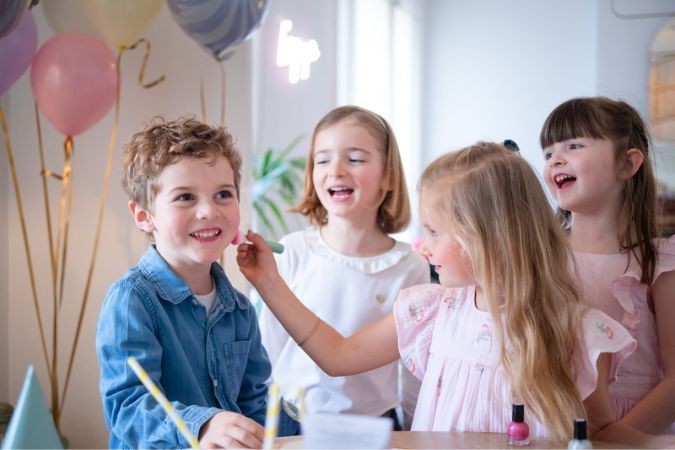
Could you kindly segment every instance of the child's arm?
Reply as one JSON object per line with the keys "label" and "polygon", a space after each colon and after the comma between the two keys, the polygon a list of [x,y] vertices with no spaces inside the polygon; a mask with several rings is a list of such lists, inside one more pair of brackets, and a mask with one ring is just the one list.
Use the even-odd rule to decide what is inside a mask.
{"label": "child's arm", "polygon": [[675,299],[672,294],[675,290],[675,272],[666,272],[659,277],[652,287],[652,294],[658,337],[659,348],[664,375],[663,379],[623,417],[622,422],[639,430],[650,433],[661,433],[675,421],[675,350],[675,326]]}
{"label": "child's arm", "polygon": [[603,353],[598,359],[597,365],[598,371],[598,380],[596,390],[584,400],[584,404],[588,418],[590,439],[599,441],[618,443],[633,446],[639,448],[672,448],[675,444],[675,436],[656,436],[644,433],[628,426],[624,423],[615,421],[611,404],[609,399],[608,388],[609,373],[611,361],[611,354]]}
{"label": "child's arm", "polygon": [[[100,386],[106,422],[111,433],[115,438],[131,448],[185,448],[190,445],[171,421],[162,407],[152,396],[127,364],[127,357],[135,357],[154,383],[166,394],[166,386],[161,380],[168,375],[162,373],[162,358],[167,352],[158,338],[157,317],[146,303],[150,301],[147,293],[136,281],[126,280],[114,284],[109,290],[103,305],[97,329],[96,346],[100,369]],[[221,408],[190,405],[169,398],[173,408],[184,421],[192,434],[198,436],[203,425],[219,412]],[[177,371],[172,375],[174,381],[183,382],[183,375]],[[187,373],[193,369],[186,367]]]}
{"label": "child's arm", "polygon": [[246,237],[254,244],[241,244],[238,248],[237,261],[242,272],[255,287],[265,302],[291,336],[316,363],[329,375],[338,376],[356,374],[388,364],[400,358],[398,353],[396,327],[392,314],[347,338],[342,337],[338,332],[321,320],[298,300],[279,275],[272,253],[259,235],[249,231]]}

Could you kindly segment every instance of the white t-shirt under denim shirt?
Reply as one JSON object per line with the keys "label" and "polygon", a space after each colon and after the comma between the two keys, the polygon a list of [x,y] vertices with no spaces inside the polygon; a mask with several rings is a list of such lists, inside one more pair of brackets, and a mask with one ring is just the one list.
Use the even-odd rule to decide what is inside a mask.
{"label": "white t-shirt under denim shirt", "polygon": [[[393,248],[377,256],[362,258],[345,256],[328,247],[321,237],[318,227],[312,227],[287,235],[281,241],[285,247],[284,253],[276,256],[280,274],[294,293],[307,307],[344,336],[350,336],[365,326],[380,320],[391,312],[399,291],[409,286],[430,283],[429,264],[406,243],[396,241]],[[262,340],[273,366],[272,379],[278,384],[285,399],[295,402],[298,388],[305,389],[305,404],[308,412],[345,413],[378,416],[400,405],[399,390],[400,377],[397,362],[362,374],[343,377],[332,377],[323,372],[293,340],[264,304],[259,315]],[[415,379],[403,394],[409,404],[407,414],[412,415],[419,385]]]}

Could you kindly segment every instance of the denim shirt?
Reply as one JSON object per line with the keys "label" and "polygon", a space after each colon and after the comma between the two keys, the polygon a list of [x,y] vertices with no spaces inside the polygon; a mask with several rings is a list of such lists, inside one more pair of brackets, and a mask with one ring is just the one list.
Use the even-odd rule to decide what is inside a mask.
{"label": "denim shirt", "polygon": [[243,294],[233,288],[220,265],[214,263],[211,268],[217,296],[208,317],[204,306],[199,303],[186,283],[172,270],[151,244],[139,263],[109,288],[100,315],[97,329],[96,348],[100,366],[100,389],[105,419],[110,431],[110,448],[188,448],[189,444],[163,409],[144,387],[126,362],[129,356],[135,357],[155,384],[160,388],[193,434],[198,437],[201,426],[214,415],[223,410],[240,413],[263,425],[265,416],[267,388],[265,383],[270,375],[271,367],[261,341],[255,310]]}

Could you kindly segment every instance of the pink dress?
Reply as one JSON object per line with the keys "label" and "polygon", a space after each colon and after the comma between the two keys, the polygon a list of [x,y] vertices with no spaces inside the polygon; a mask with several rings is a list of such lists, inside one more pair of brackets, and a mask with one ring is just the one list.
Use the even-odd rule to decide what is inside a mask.
{"label": "pink dress", "polygon": [[[421,285],[402,290],[394,309],[400,354],[407,368],[423,382],[420,392],[411,430],[424,431],[453,431],[504,432],[511,418],[512,399],[509,384],[500,361],[498,340],[493,331],[493,322],[488,312],[478,310],[474,305],[475,288],[448,289],[437,285]],[[597,379],[596,361],[601,352],[617,353],[618,363],[635,349],[635,342],[621,325],[599,311],[591,309],[583,317],[583,338],[573,362],[579,375],[576,381],[583,399],[595,390]],[[545,425],[536,420],[526,409],[525,416],[532,435],[548,436]]]}
{"label": "pink dress", "polygon": [[[640,282],[641,268],[632,254],[614,254],[610,255],[575,252],[578,273],[587,299],[596,308],[601,310],[622,324],[637,341],[637,349],[616,372],[616,382],[610,385],[610,398],[615,408],[616,418],[620,419],[662,379],[663,372],[659,354],[659,347],[655,317],[647,302],[647,286]],[[670,239],[657,239],[658,263],[655,272],[655,281],[661,273],[675,270],[675,237]],[[674,422],[665,433],[675,434]]]}

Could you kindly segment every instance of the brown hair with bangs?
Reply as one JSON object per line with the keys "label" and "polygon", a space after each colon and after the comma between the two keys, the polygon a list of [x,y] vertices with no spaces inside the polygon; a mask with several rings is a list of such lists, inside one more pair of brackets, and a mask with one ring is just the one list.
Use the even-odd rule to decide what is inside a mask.
{"label": "brown hair with bangs", "polygon": [[320,120],[314,130],[306,167],[303,193],[303,197],[298,205],[290,210],[308,216],[310,223],[322,225],[328,222],[327,211],[321,203],[316,193],[313,181],[314,153],[317,135],[322,131],[342,121],[353,121],[355,125],[365,128],[380,144],[380,149],[384,157],[384,169],[385,185],[389,186],[389,190],[382,193],[377,216],[377,223],[384,233],[394,233],[402,230],[409,224],[411,213],[408,192],[398,145],[392,129],[385,119],[373,112],[357,106],[349,105],[333,109]]}
{"label": "brown hair with bangs", "polygon": [[130,199],[146,210],[152,211],[152,205],[160,187],[157,180],[164,168],[175,163],[184,158],[214,158],[219,155],[225,157],[233,170],[236,193],[239,200],[242,159],[236,147],[234,138],[223,126],[211,126],[198,121],[192,117],[183,117],[168,121],[160,117],[155,117],[145,129],[133,135],[124,148],[122,186]]}
{"label": "brown hair with bangs", "polygon": [[[619,243],[622,251],[631,251],[640,262],[642,270],[641,282],[648,285],[652,283],[657,262],[657,252],[653,239],[658,237],[656,183],[649,150],[651,143],[646,124],[638,112],[626,102],[613,100],[605,97],[573,98],[561,104],[550,113],[543,126],[540,136],[541,147],[545,148],[562,141],[577,138],[607,139],[613,143],[616,161],[630,149],[637,149],[644,155],[644,161],[634,176],[625,181],[623,201],[620,212],[619,223]],[[558,216],[565,228],[570,229],[571,212],[559,209]]]}

